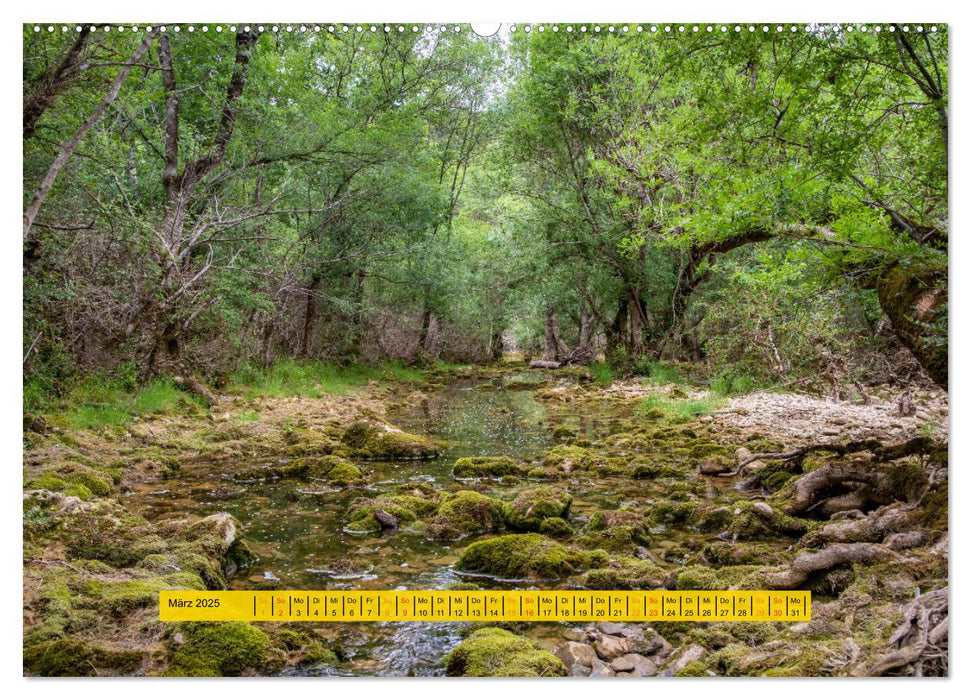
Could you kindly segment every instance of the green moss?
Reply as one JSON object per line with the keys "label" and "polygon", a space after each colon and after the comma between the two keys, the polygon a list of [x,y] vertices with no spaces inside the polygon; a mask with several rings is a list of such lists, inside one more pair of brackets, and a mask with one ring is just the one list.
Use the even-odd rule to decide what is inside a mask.
{"label": "green moss", "polygon": [[252,625],[241,622],[224,622],[220,623],[185,623],[178,628],[185,640],[174,652],[166,675],[195,676],[236,676],[248,669],[257,668],[267,662],[270,640],[266,634]]}
{"label": "green moss", "polygon": [[511,458],[504,456],[496,457],[466,457],[457,459],[453,467],[453,475],[458,478],[481,478],[525,475],[528,469]]}
{"label": "green moss", "polygon": [[507,521],[511,528],[522,531],[538,531],[543,521],[548,518],[554,518],[567,519],[573,498],[561,489],[550,486],[541,486],[524,491],[516,498],[508,509]]}
{"label": "green moss", "polygon": [[444,496],[434,518],[428,525],[428,534],[437,539],[453,539],[472,534],[498,530],[504,524],[506,516],[506,505],[500,501],[473,491],[459,491]]}
{"label": "green moss", "polygon": [[795,537],[800,537],[818,526],[817,522],[791,516],[783,512],[778,508],[772,508],[770,512],[760,509],[751,501],[738,501],[732,504],[733,516],[728,530],[740,539],[747,539],[756,540],[783,534]]}
{"label": "green moss", "polygon": [[345,486],[361,482],[364,478],[364,474],[361,469],[350,463],[346,463],[330,469],[326,476],[327,481],[335,485]]}
{"label": "green moss", "polygon": [[542,535],[532,534],[508,535],[476,542],[465,549],[459,559],[456,566],[461,571],[491,575],[503,579],[556,579],[584,569],[607,565],[607,556],[603,551],[583,552],[560,544]]}
{"label": "green moss", "polygon": [[68,677],[114,675],[127,675],[135,672],[143,664],[143,656],[140,652],[108,650],[97,646],[68,639],[63,639],[32,645],[25,648],[23,654],[24,668],[32,675],[48,677]]}
{"label": "green moss", "polygon": [[369,459],[383,460],[406,459],[427,459],[437,457],[444,451],[445,443],[435,439],[407,433],[391,425],[374,421],[360,421],[346,428],[341,438],[343,443],[351,448],[353,456]]}
{"label": "green moss", "polygon": [[702,532],[717,532],[723,530],[731,520],[732,516],[732,512],[729,508],[722,506],[718,506],[708,503],[703,503],[694,508],[687,522]]}
{"label": "green moss", "polygon": [[676,587],[679,590],[720,590],[722,582],[716,571],[708,567],[702,566],[691,566],[683,569],[678,573]]}
{"label": "green moss", "polygon": [[707,671],[707,666],[704,662],[697,660],[688,663],[674,675],[677,677],[706,677],[709,675]]}
{"label": "green moss", "polygon": [[204,590],[205,586],[201,578],[196,574],[183,572],[154,577],[104,583],[96,580],[89,581],[85,586],[85,593],[96,599],[98,608],[103,611],[118,616],[125,615],[136,609],[158,605],[159,590]]}
{"label": "green moss", "polygon": [[549,652],[536,648],[529,640],[499,628],[491,627],[477,630],[445,656],[446,674],[450,676],[483,677],[537,677],[566,676],[566,670],[561,660]]}
{"label": "green moss", "polygon": [[890,476],[893,492],[901,495],[908,501],[916,501],[927,487],[927,477],[925,471],[916,460],[906,459],[892,463],[888,470]]}
{"label": "green moss", "polygon": [[25,485],[25,489],[43,489],[53,491],[61,491],[67,486],[67,482],[53,472],[49,471],[41,474],[29,480]]}
{"label": "green moss", "polygon": [[671,500],[659,500],[649,506],[645,511],[645,517],[651,522],[658,525],[662,524],[685,523],[692,515],[696,506],[694,503]]}
{"label": "green moss", "polygon": [[539,533],[558,539],[566,538],[572,536],[574,532],[573,529],[567,521],[561,518],[555,517],[545,519],[540,523]]}
{"label": "green moss", "polygon": [[150,554],[165,552],[167,543],[157,534],[148,522],[123,510],[118,504],[104,504],[103,507],[87,512],[79,512],[66,521],[62,533],[62,540],[71,559],[96,559],[118,567],[131,566]]}
{"label": "green moss", "polygon": [[603,456],[588,449],[569,445],[558,445],[546,453],[542,458],[542,463],[544,467],[555,469],[559,472],[568,473],[575,471],[588,471],[597,472],[605,469],[608,465],[607,459]]}
{"label": "green moss", "polygon": [[584,588],[595,590],[644,590],[669,588],[673,580],[673,576],[666,570],[650,561],[637,559],[632,557],[622,556],[611,558],[609,567],[596,568],[586,573],[582,579]]}
{"label": "green moss", "polygon": [[25,484],[26,489],[44,489],[54,491],[60,491],[87,500],[95,496],[102,497],[109,495],[113,480],[111,475],[102,471],[80,464],[70,462],[60,464],[34,477]]}
{"label": "green moss", "polygon": [[297,665],[304,666],[316,666],[323,665],[332,666],[338,663],[338,656],[325,645],[324,641],[310,632],[299,630],[291,627],[280,630],[273,636],[273,644],[281,648],[290,656],[295,656]]}

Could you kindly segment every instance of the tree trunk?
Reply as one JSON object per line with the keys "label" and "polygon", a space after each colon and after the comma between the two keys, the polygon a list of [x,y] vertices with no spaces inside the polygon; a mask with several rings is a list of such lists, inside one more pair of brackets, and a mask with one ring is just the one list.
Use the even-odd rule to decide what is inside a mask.
{"label": "tree trunk", "polygon": [[935,383],[948,390],[948,346],[947,337],[948,277],[946,271],[924,268],[897,263],[881,275],[876,285],[880,306],[889,319],[896,335],[911,352]]}
{"label": "tree trunk", "polygon": [[317,312],[317,295],[321,282],[321,278],[320,274],[315,272],[306,291],[306,295],[304,313],[304,318],[298,355],[304,358],[309,358],[311,353],[312,340]]}
{"label": "tree trunk", "polygon": [[570,353],[570,349],[562,339],[560,335],[558,316],[554,305],[548,305],[546,312],[546,347],[544,355],[544,360],[549,361],[561,361],[567,358]]}

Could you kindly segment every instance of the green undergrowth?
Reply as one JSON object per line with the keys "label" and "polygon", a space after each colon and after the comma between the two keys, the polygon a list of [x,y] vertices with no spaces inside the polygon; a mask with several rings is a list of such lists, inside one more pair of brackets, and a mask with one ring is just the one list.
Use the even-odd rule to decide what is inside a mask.
{"label": "green undergrowth", "polygon": [[614,378],[614,374],[613,370],[609,364],[605,362],[594,362],[588,366],[589,375],[594,382],[603,386],[609,386]]}
{"label": "green undergrowth", "polygon": [[170,378],[159,378],[141,386],[136,386],[130,380],[93,373],[57,392],[53,387],[38,380],[27,382],[24,388],[24,410],[43,414],[64,427],[71,429],[100,429],[110,426],[121,426],[132,422],[136,416],[182,413],[200,409],[201,405],[196,397],[178,388]]}
{"label": "green undergrowth", "polygon": [[635,375],[643,377],[642,383],[646,385],[665,385],[673,383],[680,386],[684,381],[679,371],[676,367],[659,362],[654,361],[643,356],[634,362],[633,369]]}

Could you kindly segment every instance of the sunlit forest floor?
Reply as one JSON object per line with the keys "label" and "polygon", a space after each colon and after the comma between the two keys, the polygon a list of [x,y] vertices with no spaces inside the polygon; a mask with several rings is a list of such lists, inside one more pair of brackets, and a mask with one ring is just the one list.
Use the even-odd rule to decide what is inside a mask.
{"label": "sunlit forest floor", "polygon": [[[25,414],[24,501],[24,671],[36,675],[937,675],[947,674],[947,394],[939,390],[883,386],[840,400],[789,391],[717,391],[686,368],[618,381],[582,367],[537,372],[516,359],[492,366],[444,366],[421,371],[394,365],[372,370],[258,374],[224,387],[211,407],[164,384]],[[504,624],[497,630],[470,623],[356,625],[211,623],[167,624],[158,622],[158,591],[166,589],[398,588],[810,589],[814,594],[811,623]]]}

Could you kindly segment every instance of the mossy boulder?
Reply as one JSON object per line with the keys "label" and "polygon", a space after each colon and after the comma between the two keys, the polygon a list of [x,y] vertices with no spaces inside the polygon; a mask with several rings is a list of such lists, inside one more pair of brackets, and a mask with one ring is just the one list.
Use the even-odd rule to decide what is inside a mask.
{"label": "mossy boulder", "polygon": [[600,472],[608,469],[608,461],[606,457],[590,449],[569,445],[558,445],[543,455],[542,460],[543,467],[554,469],[558,472],[568,474],[575,471],[592,472]]}
{"label": "mossy boulder", "polygon": [[574,531],[572,527],[566,520],[556,517],[544,519],[541,523],[539,529],[540,533],[556,539],[562,539],[567,538],[573,535]]}
{"label": "mossy boulder", "polygon": [[670,588],[673,583],[674,577],[670,572],[650,561],[627,556],[611,557],[609,563],[590,570],[582,577],[582,584],[584,588],[595,590],[644,590]]}
{"label": "mossy boulder", "polygon": [[186,623],[180,626],[178,633],[182,638],[182,643],[175,648],[166,675],[183,676],[237,676],[249,669],[258,669],[268,661],[270,639],[264,632],[245,622],[222,622],[218,623]]}
{"label": "mossy boulder", "polygon": [[551,677],[568,675],[561,660],[549,652],[538,648],[530,641],[503,629],[490,627],[477,630],[452,650],[444,659],[447,676],[485,677]]}
{"label": "mossy boulder", "polygon": [[427,531],[430,536],[437,539],[456,539],[464,536],[497,530],[504,525],[506,517],[506,505],[501,501],[473,491],[459,491],[455,493],[443,496],[435,516],[428,525]]}
{"label": "mossy boulder", "polygon": [[507,522],[511,528],[522,531],[538,531],[545,519],[553,518],[567,519],[573,498],[563,490],[552,486],[541,486],[524,491],[515,499],[508,509]]}
{"label": "mossy boulder", "polygon": [[432,438],[410,434],[390,424],[372,420],[355,422],[344,431],[341,440],[350,450],[350,455],[364,459],[384,460],[407,459],[429,459],[441,455],[447,445],[443,442]]}
{"label": "mossy boulder", "polygon": [[457,478],[498,478],[508,476],[524,476],[529,469],[507,456],[498,456],[496,457],[464,457],[457,460],[453,467],[453,475]]}
{"label": "mossy boulder", "polygon": [[119,567],[131,566],[150,554],[163,553],[168,547],[166,541],[158,535],[154,527],[144,519],[131,513],[114,501],[99,501],[89,510],[78,511],[65,518],[61,530],[61,540],[70,559],[95,559]]}
{"label": "mossy boulder", "polygon": [[580,545],[586,548],[602,548],[613,553],[632,553],[636,546],[651,544],[648,520],[641,514],[628,510],[601,510],[592,516],[587,526],[587,530],[579,541]]}
{"label": "mossy boulder", "polygon": [[348,524],[346,528],[348,532],[369,532],[380,531],[384,527],[377,516],[379,510],[392,516],[401,525],[415,522],[419,517],[413,508],[417,504],[424,508],[425,502],[412,497],[397,495],[384,495],[376,498],[360,498],[353,501],[348,511]]}
{"label": "mossy boulder", "polygon": [[474,543],[464,550],[457,563],[457,569],[465,572],[489,575],[500,579],[519,580],[533,579],[546,580],[557,579],[589,568],[607,565],[607,554],[602,551],[585,552],[568,547],[540,534],[531,533],[501,536]]}
{"label": "mossy boulder", "polygon": [[309,479],[328,482],[333,485],[342,487],[362,483],[365,476],[363,470],[347,460],[335,455],[297,457],[286,462],[245,470],[236,474],[236,480],[243,481],[287,479]]}
{"label": "mossy boulder", "polygon": [[312,666],[335,666],[338,662],[338,657],[332,650],[328,648],[323,640],[311,632],[292,627],[287,627],[276,632],[272,639],[272,644],[284,651],[290,662],[294,665],[305,667]]}
{"label": "mossy boulder", "polygon": [[198,575],[186,572],[180,572],[165,575],[104,582],[97,580],[88,581],[83,588],[84,595],[89,596],[99,611],[118,617],[126,615],[137,609],[157,606],[160,590],[205,590],[204,582]]}
{"label": "mossy boulder", "polygon": [[28,489],[43,489],[63,492],[68,495],[72,495],[85,500],[89,500],[95,497],[104,497],[109,495],[114,481],[114,475],[85,465],[72,462],[65,462],[32,477],[24,486]]}

